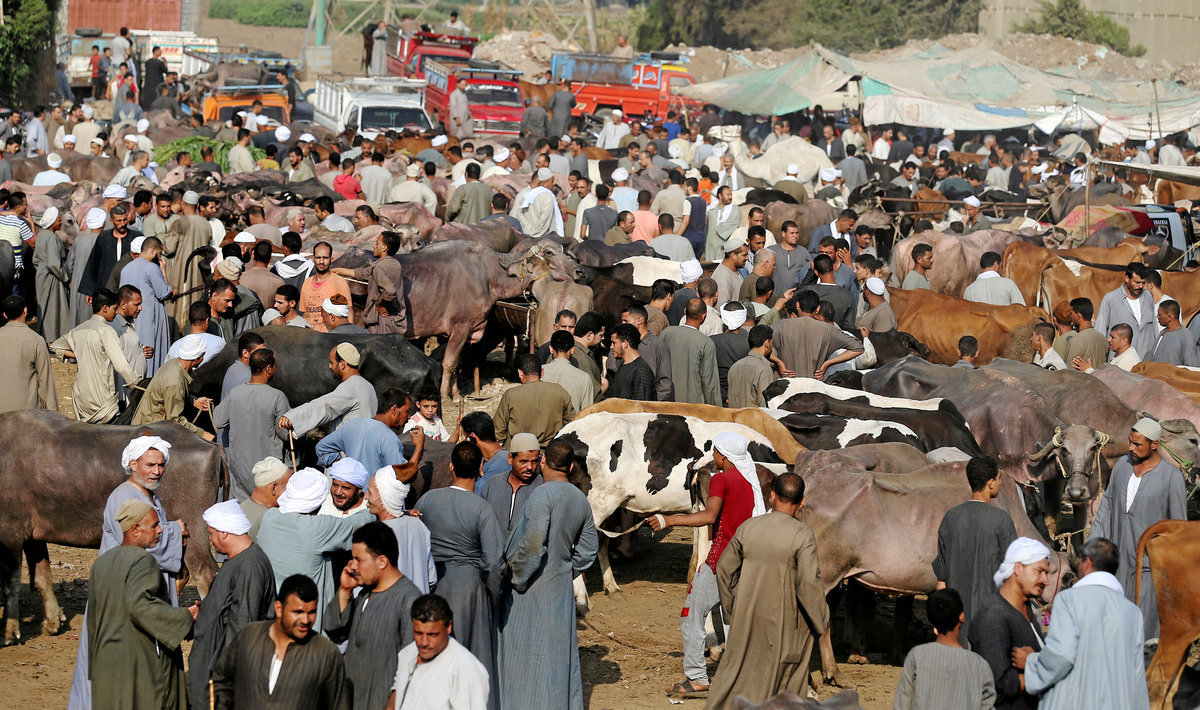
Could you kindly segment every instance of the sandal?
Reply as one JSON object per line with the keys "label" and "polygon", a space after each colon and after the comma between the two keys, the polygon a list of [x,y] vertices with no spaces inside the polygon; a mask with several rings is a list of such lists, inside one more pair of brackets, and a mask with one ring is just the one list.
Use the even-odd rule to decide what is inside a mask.
{"label": "sandal", "polygon": [[688,679],[684,681],[675,683],[666,693],[671,696],[678,696],[687,699],[705,698],[709,691],[709,687],[699,687],[693,684],[691,680]]}

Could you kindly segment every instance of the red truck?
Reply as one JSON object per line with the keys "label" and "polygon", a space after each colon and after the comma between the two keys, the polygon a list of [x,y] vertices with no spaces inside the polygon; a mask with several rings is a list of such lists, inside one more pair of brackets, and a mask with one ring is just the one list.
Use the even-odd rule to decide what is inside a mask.
{"label": "red truck", "polygon": [[426,66],[427,61],[436,61],[448,64],[462,64],[470,61],[479,38],[422,31],[413,33],[409,33],[396,26],[389,26],[386,48],[388,59],[388,74],[410,78],[425,78]]}
{"label": "red truck", "polygon": [[426,109],[435,124],[442,124],[448,133],[452,130],[450,115],[450,95],[461,83],[468,99],[475,134],[518,136],[524,108],[519,82],[522,72],[497,62],[470,59],[464,62],[450,63],[429,59],[424,62],[424,77],[428,83],[426,91]]}
{"label": "red truck", "polygon": [[603,54],[577,53],[553,55],[550,69],[555,80],[565,78],[571,81],[576,100],[573,115],[589,114],[619,108],[629,117],[648,117],[665,121],[669,110],[692,110],[700,108],[701,102],[680,96],[676,92],[681,88],[695,84],[695,80],[683,64],[688,58],[677,53],[653,52],[640,55],[633,59],[622,59]]}

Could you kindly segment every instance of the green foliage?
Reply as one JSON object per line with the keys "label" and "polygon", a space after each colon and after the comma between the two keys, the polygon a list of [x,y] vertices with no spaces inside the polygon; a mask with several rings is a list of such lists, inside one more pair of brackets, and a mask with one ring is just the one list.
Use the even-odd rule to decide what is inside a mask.
{"label": "green foliage", "polygon": [[0,30],[0,56],[6,57],[4,71],[0,71],[0,100],[7,104],[27,105],[36,89],[33,81],[36,64],[45,59],[46,50],[53,40],[56,24],[57,0],[9,0],[4,3],[4,23]]}
{"label": "green foliage", "polygon": [[679,3],[668,0],[652,0],[637,31],[637,47],[660,47],[672,43],[739,48],[789,48],[815,41],[842,52],[894,47],[914,38],[940,37],[952,33],[977,31],[982,0],[914,0],[902,6],[888,0],[865,0],[849,3],[844,0],[806,0],[796,3],[785,0],[755,0],[745,3],[728,0],[701,0],[689,3]]}
{"label": "green foliage", "polygon": [[[161,165],[166,165],[172,161],[179,152],[188,152],[195,163],[202,162],[201,149],[206,146],[212,147],[214,152],[214,161],[225,171],[229,171],[228,152],[237,143],[226,141],[222,141],[200,136],[191,136],[156,147],[154,151],[154,161]],[[248,147],[253,158],[256,162],[266,157],[265,151],[250,144]]]}
{"label": "green foliage", "polygon": [[307,27],[312,4],[310,0],[258,0],[254,2],[248,2],[236,0],[211,0],[208,15],[213,18],[234,19],[243,24],[273,27]]}
{"label": "green foliage", "polygon": [[1129,30],[1108,17],[1087,11],[1080,0],[1058,0],[1054,3],[1040,0],[1041,13],[1016,27],[1016,31],[1059,36],[1102,45],[1128,56],[1143,56],[1147,49],[1141,45],[1131,46]]}

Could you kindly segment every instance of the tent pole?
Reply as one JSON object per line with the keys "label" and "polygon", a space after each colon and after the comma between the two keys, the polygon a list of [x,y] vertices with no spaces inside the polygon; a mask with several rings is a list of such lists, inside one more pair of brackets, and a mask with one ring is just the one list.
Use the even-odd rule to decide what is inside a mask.
{"label": "tent pole", "polygon": [[1155,115],[1157,123],[1158,133],[1158,139],[1162,140],[1163,134],[1161,123],[1161,111],[1160,113],[1157,85],[1157,78],[1152,78],[1151,81],[1154,93],[1155,109]]}
{"label": "tent pole", "polygon": [[1091,186],[1092,179],[1091,176],[1092,161],[1090,157],[1085,167],[1085,225],[1084,240],[1086,241],[1091,235],[1091,217],[1090,208]]}

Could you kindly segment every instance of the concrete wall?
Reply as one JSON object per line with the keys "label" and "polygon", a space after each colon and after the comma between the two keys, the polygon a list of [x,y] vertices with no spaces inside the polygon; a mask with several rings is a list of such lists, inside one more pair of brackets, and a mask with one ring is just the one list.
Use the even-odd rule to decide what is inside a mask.
{"label": "concrete wall", "polygon": [[[1196,50],[1195,37],[1200,34],[1200,3],[1195,0],[1084,0],[1084,4],[1090,11],[1104,15],[1129,29],[1132,45],[1141,44],[1147,48],[1146,59],[1165,60],[1177,65],[1200,61],[1200,52]],[[995,38],[1009,34],[1013,26],[1038,13],[1039,7],[1037,0],[985,0],[979,19],[979,33]]]}

